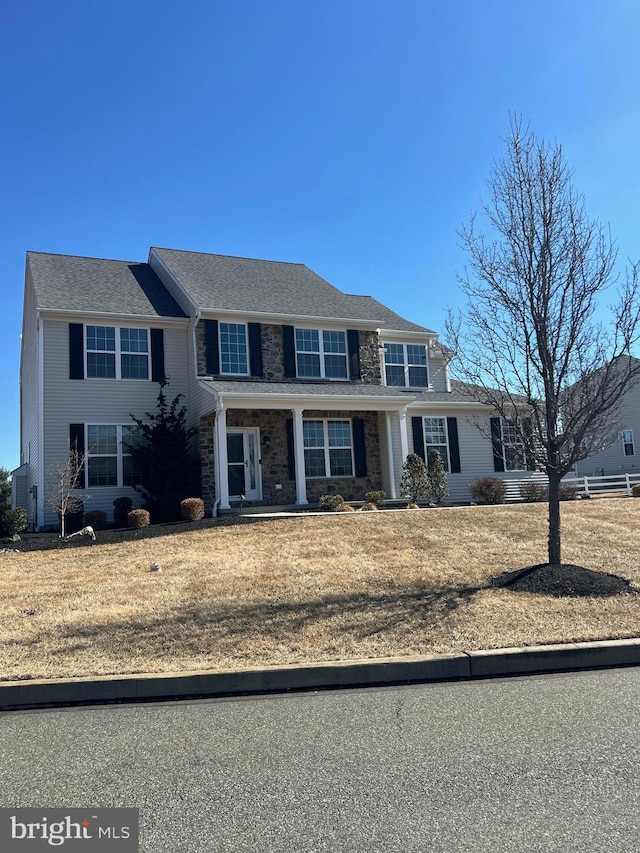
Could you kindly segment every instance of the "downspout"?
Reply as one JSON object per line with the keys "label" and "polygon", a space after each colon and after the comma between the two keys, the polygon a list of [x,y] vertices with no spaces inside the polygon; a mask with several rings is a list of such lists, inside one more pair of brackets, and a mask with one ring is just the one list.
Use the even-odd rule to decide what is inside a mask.
{"label": "downspout", "polygon": [[220,503],[219,478],[220,467],[219,448],[219,443],[217,439],[217,428],[216,430],[218,415],[223,407],[222,400],[218,397],[216,401],[216,409],[215,407],[216,417],[213,426],[214,458],[215,500],[212,506],[212,517],[216,517]]}

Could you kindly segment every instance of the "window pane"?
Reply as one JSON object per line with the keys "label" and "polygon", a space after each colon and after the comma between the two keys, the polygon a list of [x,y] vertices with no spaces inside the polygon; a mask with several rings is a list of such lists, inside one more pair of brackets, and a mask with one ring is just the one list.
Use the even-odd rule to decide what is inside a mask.
{"label": "window pane", "polygon": [[115,327],[91,326],[87,326],[87,350],[115,351]]}
{"label": "window pane", "polygon": [[313,354],[305,354],[297,353],[297,375],[300,377],[313,378],[317,378],[321,376],[320,367],[320,356]]}
{"label": "window pane", "polygon": [[324,436],[323,421],[303,421],[303,444],[305,448],[310,447],[324,447]]}
{"label": "window pane", "polygon": [[331,476],[351,476],[352,472],[351,449],[330,449],[329,454],[330,460]]}
{"label": "window pane", "polygon": [[426,365],[427,362],[426,357],[426,350],[424,345],[407,345],[407,349],[408,365]]}
{"label": "window pane", "polygon": [[425,441],[426,444],[446,444],[446,433],[445,418],[425,417],[424,419]]}
{"label": "window pane", "polygon": [[95,352],[87,352],[87,376],[90,378],[115,378],[116,374],[115,367],[115,354],[111,353]]}
{"label": "window pane", "polygon": [[133,355],[123,354],[121,357],[121,377],[135,379],[148,379],[148,357],[145,355]]}
{"label": "window pane", "polygon": [[220,323],[221,372],[232,374],[248,374],[248,365],[246,335],[246,330],[244,324]]}
{"label": "window pane", "polygon": [[88,484],[90,487],[99,486],[117,486],[117,457],[106,456],[104,457],[91,457],[88,461]]}
{"label": "window pane", "polygon": [[345,355],[325,355],[325,378],[347,378],[347,361]]}
{"label": "window pane", "polygon": [[121,350],[124,352],[148,353],[147,329],[123,328],[120,330]]}
{"label": "window pane", "polygon": [[394,344],[388,343],[384,345],[386,349],[385,356],[385,364],[399,364],[404,365],[404,349],[402,344]]}
{"label": "window pane", "polygon": [[412,387],[427,387],[427,371],[426,367],[409,367],[409,385]]}
{"label": "window pane", "polygon": [[88,450],[89,454],[109,454],[117,455],[117,427],[114,425],[89,425],[87,428]]}
{"label": "window pane", "polygon": [[329,421],[327,425],[329,447],[351,447],[351,438],[350,423],[347,421]]}
{"label": "window pane", "polygon": [[324,450],[322,449],[304,449],[305,467],[305,477],[326,477]]}
{"label": "window pane", "polygon": [[325,353],[341,353],[346,354],[346,338],[344,332],[334,331],[323,331],[323,347]]}
{"label": "window pane", "polygon": [[122,436],[123,452],[127,453],[126,448],[128,446],[141,446],[145,444],[144,434],[140,428],[136,425],[126,425],[122,427]]}
{"label": "window pane", "polygon": [[395,366],[387,364],[386,367],[386,381],[388,386],[398,386],[405,387],[405,378],[404,367],[400,366]]}
{"label": "window pane", "polygon": [[141,481],[141,477],[139,472],[135,470],[132,457],[126,454],[123,458],[123,485],[128,486],[139,485]]}
{"label": "window pane", "polygon": [[309,352],[320,352],[319,341],[319,334],[317,330],[305,329],[296,329],[296,348],[298,351]]}

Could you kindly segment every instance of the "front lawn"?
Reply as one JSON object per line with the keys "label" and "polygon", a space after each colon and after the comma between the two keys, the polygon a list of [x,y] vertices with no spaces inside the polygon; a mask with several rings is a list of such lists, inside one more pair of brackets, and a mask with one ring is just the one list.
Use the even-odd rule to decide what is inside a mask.
{"label": "front lawn", "polygon": [[[110,533],[97,533],[98,541],[55,550],[0,554],[0,679],[12,679],[191,670],[438,653],[485,648],[630,637],[640,634],[640,568],[637,555],[640,538],[640,500],[617,499],[563,503],[564,561],[627,578],[630,590],[613,596],[561,597],[494,587],[491,578],[546,560],[546,505],[538,504],[299,517],[176,528],[168,535],[109,543]],[[162,572],[149,572],[150,563],[160,563]]]}

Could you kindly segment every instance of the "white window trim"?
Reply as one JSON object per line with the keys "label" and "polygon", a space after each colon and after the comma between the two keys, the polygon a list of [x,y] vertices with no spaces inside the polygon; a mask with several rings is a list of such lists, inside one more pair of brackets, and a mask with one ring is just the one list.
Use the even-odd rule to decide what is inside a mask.
{"label": "white window trim", "polygon": [[[84,323],[84,355],[85,377],[90,380],[114,380],[140,382],[151,381],[151,336],[149,327],[141,326],[116,326],[109,323]],[[90,376],[88,368],[88,353],[113,353],[115,357],[115,377]],[[97,328],[113,328],[115,332],[115,350],[99,350],[89,349],[87,343],[87,330],[89,326]],[[133,329],[147,331],[147,353],[133,352],[121,349],[121,329]],[[122,377],[122,355],[147,356],[147,378]]]}
{"label": "white window trim", "polygon": [[[345,381],[350,379],[350,364],[347,334],[344,329],[339,329],[326,327],[296,326],[294,329],[294,342],[296,366],[296,377],[309,380],[314,379],[325,379],[329,381]],[[345,357],[346,377],[326,377],[325,355],[334,356],[343,356],[339,353],[325,352],[323,332],[336,332],[342,334],[344,339],[345,348],[344,359]],[[298,354],[310,354],[319,356],[320,366],[320,377],[301,376],[298,367]],[[297,330],[304,331],[314,331],[318,333],[319,347],[319,351],[299,350],[297,342]]]}
{"label": "white window trim", "polygon": [[[423,438],[425,453],[425,463],[428,464],[428,456],[430,448],[436,449],[445,445],[447,454],[446,465],[446,472],[450,474],[451,466],[451,457],[449,445],[449,439],[447,421],[447,416],[429,415],[422,417]],[[432,419],[436,419],[444,422],[444,427],[445,441],[440,444],[427,443],[426,427],[426,423],[427,418]]]}
{"label": "white window trim", "polygon": [[[250,376],[250,355],[249,348],[248,323],[238,320],[226,319],[219,321],[218,328],[218,341],[219,359],[220,375],[229,376]],[[245,340],[247,364],[247,368],[246,372],[231,372],[223,370],[222,335],[222,328],[223,324],[227,326],[232,325],[243,327]]]}
{"label": "white window trim", "polygon": [[[382,361],[384,384],[388,387],[425,388],[430,387],[429,347],[425,344],[408,344],[404,342],[394,341],[385,341],[382,345],[384,349]],[[387,382],[387,366],[398,367],[402,366],[404,369],[404,385],[400,386],[389,386]],[[423,346],[425,351],[425,365],[409,363],[408,346]],[[409,385],[410,374],[409,367],[416,367],[425,368],[426,374],[426,385]],[[402,364],[398,362],[387,363],[386,358],[387,352],[386,348],[389,344],[402,347],[402,354],[403,360]]]}
{"label": "white window trim", "polygon": [[[124,484],[124,467],[123,460],[125,456],[130,456],[130,453],[124,453],[123,442],[123,427],[136,427],[136,424],[122,423],[117,424],[111,423],[97,422],[85,423],[86,473],[86,479],[87,489],[106,489],[125,488],[133,490],[133,486]],[[115,456],[117,460],[117,484],[113,485],[89,485],[89,462],[91,458],[100,458],[102,457],[111,458]],[[89,428],[99,426],[116,427],[116,454],[99,454],[91,453],[89,441]]]}
{"label": "white window trim", "polygon": [[[514,442],[505,442],[504,429],[505,423],[511,423],[502,418],[500,420],[500,433],[502,454],[504,469],[505,472],[512,472],[527,471],[527,457],[525,444],[518,436]],[[506,451],[507,446],[514,447],[519,447],[521,450],[524,468],[512,468],[508,467]]]}
{"label": "white window trim", "polygon": [[[310,480],[351,478],[355,476],[355,471],[353,431],[353,419],[329,417],[331,418],[304,418],[302,423],[309,422],[322,422],[323,426],[323,447],[303,447],[303,450],[324,450],[324,455],[325,471],[324,475],[314,476],[307,476],[305,467],[305,479]],[[349,423],[350,444],[348,448],[351,454],[351,474],[332,475],[331,471],[329,449],[347,449],[346,446],[335,447],[329,448],[328,431],[328,423],[331,422]]]}
{"label": "white window trim", "polygon": [[[635,456],[635,445],[634,438],[633,429],[624,429],[622,432],[622,436],[623,452],[626,457]],[[627,445],[631,445],[631,453],[626,452]],[[630,440],[626,440],[628,435],[630,436]]]}

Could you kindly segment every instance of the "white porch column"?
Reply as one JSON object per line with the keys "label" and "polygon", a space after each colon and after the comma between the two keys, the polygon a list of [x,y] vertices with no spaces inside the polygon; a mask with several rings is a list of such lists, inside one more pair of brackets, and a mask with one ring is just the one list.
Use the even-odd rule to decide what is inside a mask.
{"label": "white porch column", "polygon": [[390,485],[390,493],[389,497],[394,501],[397,496],[395,470],[393,448],[393,433],[391,420],[392,416],[392,412],[385,412],[386,437],[387,449],[388,478]]}
{"label": "white porch column", "polygon": [[296,503],[299,505],[307,505],[305,470],[303,432],[303,408],[295,408],[293,411],[294,443],[296,483]]}
{"label": "white porch column", "polygon": [[218,481],[216,485],[221,509],[229,509],[228,470],[227,439],[226,414],[226,409],[222,407],[216,412],[215,429],[215,439],[217,448],[218,460]]}
{"label": "white porch column", "polygon": [[400,442],[402,461],[403,465],[409,452],[408,447],[407,417],[407,410],[405,408],[399,411],[400,431]]}

